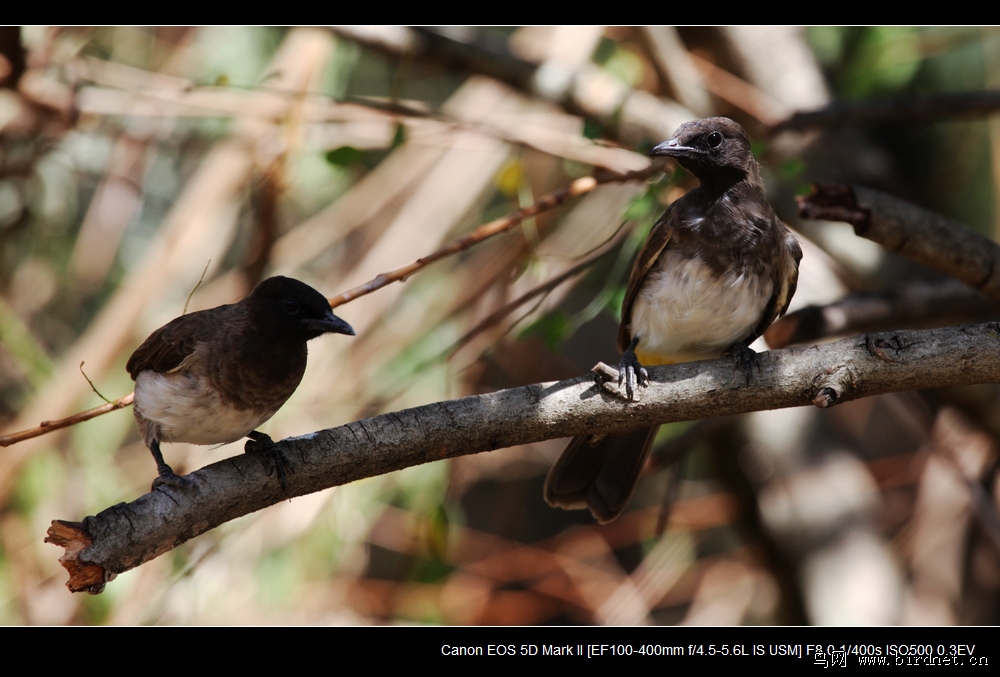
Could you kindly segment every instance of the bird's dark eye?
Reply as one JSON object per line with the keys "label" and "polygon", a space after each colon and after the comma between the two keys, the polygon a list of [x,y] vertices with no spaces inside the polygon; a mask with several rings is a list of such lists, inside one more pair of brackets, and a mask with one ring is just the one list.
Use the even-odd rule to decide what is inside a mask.
{"label": "bird's dark eye", "polygon": [[706,139],[707,143],[711,148],[715,148],[719,146],[723,141],[723,137],[720,132],[714,131],[709,134]]}
{"label": "bird's dark eye", "polygon": [[292,299],[286,299],[282,301],[282,307],[285,312],[290,315],[294,315],[299,313],[300,308],[298,303]]}

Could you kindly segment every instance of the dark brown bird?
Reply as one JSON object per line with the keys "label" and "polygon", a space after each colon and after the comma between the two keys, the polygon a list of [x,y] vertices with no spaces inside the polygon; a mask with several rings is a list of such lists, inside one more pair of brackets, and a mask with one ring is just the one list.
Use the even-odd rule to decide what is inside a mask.
{"label": "dark brown bird", "polygon": [[[786,310],[796,287],[801,250],[796,239],[777,217],[765,195],[758,164],[751,151],[749,138],[739,124],[727,118],[718,117],[684,123],[671,139],[652,148],[651,155],[672,157],[699,180],[700,185],[672,204],[654,226],[634,265],[623,303],[617,348],[623,352],[619,373],[631,401],[636,384],[648,382],[644,366],[717,358],[725,354],[733,355],[737,368],[749,380],[758,358],[749,346]],[[631,499],[658,427],[615,436],[579,436],[573,439],[548,474],[544,496],[550,505],[571,509],[587,507],[602,524],[618,517]]]}
{"label": "dark brown bird", "polygon": [[162,457],[160,442],[184,442],[201,445],[225,444],[249,436],[248,450],[272,446],[270,438],[254,429],[271,418],[293,393],[303,377],[307,360],[306,342],[325,333],[355,334],[350,325],[332,313],[329,303],[317,290],[295,279],[276,276],[263,281],[241,302],[183,315],[152,333],[131,356],[126,367],[135,384],[134,413],[141,433],[156,462],[159,476],[153,487],[165,482],[177,483],[178,477]]}

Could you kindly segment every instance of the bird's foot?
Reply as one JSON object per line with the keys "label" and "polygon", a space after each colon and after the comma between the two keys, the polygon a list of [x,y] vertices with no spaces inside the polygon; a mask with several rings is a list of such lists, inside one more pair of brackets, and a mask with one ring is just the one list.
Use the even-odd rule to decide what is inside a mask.
{"label": "bird's foot", "polygon": [[245,453],[261,453],[266,456],[269,465],[268,476],[277,475],[283,491],[287,491],[287,471],[294,472],[290,462],[282,449],[266,434],[256,431],[252,431],[246,436],[250,439],[245,444]]}
{"label": "bird's foot", "polygon": [[761,356],[748,346],[743,344],[734,344],[728,351],[732,356],[737,373],[742,372],[745,378],[746,385],[750,384],[754,367],[758,373],[761,371]]}
{"label": "bird's foot", "polygon": [[177,475],[172,469],[164,460],[160,447],[159,440],[153,439],[149,444],[150,451],[157,465],[158,477],[152,482],[151,492],[161,487],[171,487],[182,490],[191,488],[195,485],[194,481],[188,478]]}
{"label": "bird's foot", "polygon": [[648,386],[649,380],[647,370],[640,363],[631,345],[624,352],[619,367],[618,384],[620,388],[624,382],[625,387],[626,399],[633,402],[636,389],[638,385]]}
{"label": "bird's foot", "polygon": [[158,466],[158,477],[154,479],[151,485],[151,491],[154,491],[162,487],[183,490],[188,490],[194,487],[196,483],[190,477],[177,475],[167,463],[160,463]]}

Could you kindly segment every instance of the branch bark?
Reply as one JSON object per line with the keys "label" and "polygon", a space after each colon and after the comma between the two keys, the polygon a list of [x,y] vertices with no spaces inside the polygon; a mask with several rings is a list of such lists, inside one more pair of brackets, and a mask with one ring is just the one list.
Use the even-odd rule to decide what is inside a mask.
{"label": "branch bark", "polygon": [[586,433],[620,433],[662,423],[813,404],[822,407],[867,396],[895,391],[1000,381],[1000,323],[867,335],[820,346],[799,347],[762,354],[762,367],[749,386],[726,359],[650,368],[651,385],[641,390],[639,402],[625,403],[610,384],[596,385],[593,376],[527,386],[390,413],[279,442],[292,465],[285,492],[276,478],[268,476],[268,460],[256,454],[239,455],[189,474],[189,488],[162,487],[128,504],[119,504],[79,523],[54,521],[46,540],[67,548],[61,560],[72,576],[66,585],[73,591],[100,592],[107,581],[224,522],[293,497],[423,463],[516,445]]}
{"label": "branch bark", "polygon": [[898,253],[934,270],[963,282],[995,300],[1000,300],[1000,245],[954,221],[893,196],[860,186],[829,184],[815,184],[813,194],[798,198],[799,213],[802,218],[847,222],[853,226],[857,235],[878,243],[890,251]]}

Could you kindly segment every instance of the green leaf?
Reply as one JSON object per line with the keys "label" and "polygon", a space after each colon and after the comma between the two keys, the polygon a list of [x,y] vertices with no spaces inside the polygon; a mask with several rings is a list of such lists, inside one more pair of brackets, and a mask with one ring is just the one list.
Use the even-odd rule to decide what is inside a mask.
{"label": "green leaf", "polygon": [[363,152],[351,146],[343,146],[336,149],[329,151],[325,154],[325,159],[329,164],[341,167],[350,166],[361,162],[363,156]]}
{"label": "green leaf", "polygon": [[584,137],[591,140],[603,138],[605,134],[604,126],[599,122],[590,118],[585,118],[582,132]]}
{"label": "green leaf", "polygon": [[406,141],[406,127],[402,124],[397,124],[394,136],[390,146],[390,150],[394,150]]}
{"label": "green leaf", "polygon": [[447,560],[448,547],[450,530],[450,521],[446,511],[443,506],[439,504],[428,517],[424,533],[425,543],[429,555],[439,562],[443,562]]}
{"label": "green leaf", "polygon": [[785,180],[794,180],[798,178],[802,175],[806,168],[805,162],[800,158],[790,158],[785,160],[779,165],[778,170],[779,176]]}

